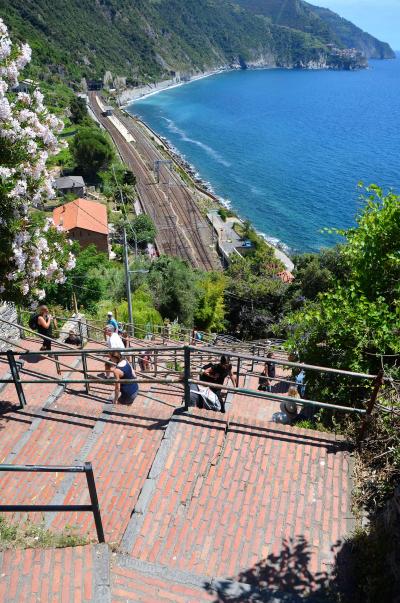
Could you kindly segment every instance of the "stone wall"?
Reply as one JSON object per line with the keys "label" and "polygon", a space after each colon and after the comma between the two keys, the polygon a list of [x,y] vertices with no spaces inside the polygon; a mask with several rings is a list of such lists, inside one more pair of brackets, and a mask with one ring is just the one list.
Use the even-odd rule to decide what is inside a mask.
{"label": "stone wall", "polygon": [[[19,329],[0,320],[0,351],[4,351],[12,347],[10,344],[3,340],[3,338],[12,340],[17,341],[20,337]],[[18,322],[18,317],[16,307],[10,304],[0,304],[0,319],[16,323]]]}
{"label": "stone wall", "polygon": [[[84,342],[87,338],[87,322],[85,316],[79,313],[72,315],[71,320],[69,320],[65,323],[60,331],[58,340],[63,343],[68,336],[70,330],[74,331],[78,335],[82,334]],[[81,325],[81,330],[79,329],[79,325],[77,321],[80,321]]]}

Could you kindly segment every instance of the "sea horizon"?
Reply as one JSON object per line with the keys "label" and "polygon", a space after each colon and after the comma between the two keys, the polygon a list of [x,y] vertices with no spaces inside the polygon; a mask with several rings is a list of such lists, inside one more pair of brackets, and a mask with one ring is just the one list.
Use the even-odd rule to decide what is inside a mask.
{"label": "sea horizon", "polygon": [[183,82],[134,101],[125,107],[128,112],[136,114],[169,143],[192,167],[218,198],[242,217],[251,221],[257,231],[273,243],[293,252],[317,251],[338,241],[338,237],[321,232],[326,228],[349,228],[355,224],[355,216],[360,207],[358,181],[399,190],[400,163],[399,159],[400,139],[397,126],[400,115],[397,99],[400,93],[400,68],[398,59],[383,61],[371,61],[369,69],[355,72],[318,70],[310,71],[275,69],[228,71],[203,75],[189,82],[190,86]]}

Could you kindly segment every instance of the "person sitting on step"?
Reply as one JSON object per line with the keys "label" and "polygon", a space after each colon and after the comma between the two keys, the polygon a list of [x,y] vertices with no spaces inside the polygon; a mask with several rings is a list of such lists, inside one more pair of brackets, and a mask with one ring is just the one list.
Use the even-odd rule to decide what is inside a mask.
{"label": "person sitting on step", "polygon": [[136,379],[136,374],[131,365],[127,360],[122,358],[121,352],[114,351],[110,355],[110,359],[114,364],[112,371],[113,375],[116,380],[115,386],[114,399],[114,404],[123,404],[128,405],[132,404],[139,391],[139,387],[137,383],[124,383],[124,381]]}

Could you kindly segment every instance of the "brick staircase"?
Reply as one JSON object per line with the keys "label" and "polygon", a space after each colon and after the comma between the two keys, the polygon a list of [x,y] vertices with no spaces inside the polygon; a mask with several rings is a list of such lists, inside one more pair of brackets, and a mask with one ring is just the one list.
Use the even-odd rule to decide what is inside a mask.
{"label": "brick staircase", "polygon": [[[287,601],[298,601],[295,595],[271,593],[264,584],[258,598],[250,598],[259,587],[248,579],[263,560],[280,559],[286,542],[294,544],[301,539],[305,568],[314,576],[321,571],[329,571],[334,560],[332,546],[347,534],[354,524],[350,511],[351,459],[342,440],[333,435],[270,423],[276,404],[235,395],[225,416],[196,408],[187,413],[180,412],[182,393],[166,385],[145,384],[132,407],[110,405],[112,386],[105,384],[92,385],[88,395],[78,383],[64,388],[48,383],[24,385],[28,406],[16,411],[17,398],[13,384],[5,386],[0,395],[3,412],[0,416],[0,463],[71,464],[92,460],[107,544],[98,546],[91,513],[48,513],[45,517],[46,525],[56,532],[71,525],[93,543],[83,547],[41,550],[11,550],[0,553],[0,603],[63,601],[144,601]],[[88,492],[82,474],[26,474],[4,473],[0,475],[0,503],[88,504]],[[23,366],[50,376],[56,374],[54,364],[33,353],[32,362]],[[101,363],[89,358],[87,368],[102,371]],[[29,514],[32,521],[42,520],[40,514]],[[1,363],[0,373],[9,372],[5,363]],[[34,353],[39,344],[28,342]],[[25,514],[13,517],[15,521],[25,518]],[[245,384],[254,386],[252,376]]]}

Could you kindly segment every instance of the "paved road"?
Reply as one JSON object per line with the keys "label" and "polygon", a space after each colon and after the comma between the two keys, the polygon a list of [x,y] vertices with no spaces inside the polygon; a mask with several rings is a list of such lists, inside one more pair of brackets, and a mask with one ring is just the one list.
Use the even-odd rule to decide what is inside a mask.
{"label": "paved road", "polygon": [[[160,170],[160,183],[156,182],[153,170],[154,161],[166,158],[149,139],[142,126],[133,119],[126,116],[119,111],[116,116],[124,128],[119,128],[109,118],[102,115],[96,93],[92,92],[90,96],[90,105],[98,120],[110,134],[122,159],[137,177],[137,188],[143,209],[154,221],[158,233],[156,241],[159,252],[182,258],[196,268],[211,270],[219,267],[219,260],[213,247],[211,227],[200,211],[193,197],[195,193],[187,187],[173,168],[162,166]],[[134,142],[127,141],[132,137]],[[127,130],[130,136],[125,136]]]}

